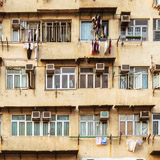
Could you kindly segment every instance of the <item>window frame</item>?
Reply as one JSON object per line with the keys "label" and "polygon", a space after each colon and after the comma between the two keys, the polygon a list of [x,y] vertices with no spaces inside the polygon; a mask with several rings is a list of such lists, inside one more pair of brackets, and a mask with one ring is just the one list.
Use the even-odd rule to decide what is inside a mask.
{"label": "window frame", "polygon": [[[142,41],[150,41],[149,40],[149,19],[133,19],[130,21],[134,21],[132,22],[134,23],[125,28],[125,33],[126,34],[122,33],[122,29],[121,27],[123,26],[120,26],[120,35],[121,37],[125,36],[128,37],[126,36],[131,37],[133,37],[133,39],[128,39],[129,42],[130,41],[141,41],[141,40],[142,39]],[[147,20],[147,25],[136,25],[136,20]],[[136,34],[136,28],[140,28],[140,35],[137,35]],[[148,29],[146,31],[146,36],[143,36],[143,28],[144,28]],[[132,28],[133,32],[132,30],[132,35],[129,35],[129,28]],[[142,38],[140,39],[135,39],[135,38],[137,36],[137,37],[141,37]],[[126,40],[122,38],[120,39],[123,41],[127,41],[127,40]],[[147,40],[143,40],[145,38]]]}
{"label": "window frame", "polygon": [[[120,73],[119,78],[119,88],[122,89],[136,89],[134,90],[141,89],[148,89],[149,85],[149,76],[148,67],[136,67],[131,67],[132,71],[126,74],[127,73],[123,74]],[[147,88],[143,88],[143,75],[147,75],[148,80],[147,81]],[[126,82],[125,80],[126,87],[124,88],[122,88],[121,83],[121,79],[122,81],[121,77],[124,77],[122,76],[126,77]],[[139,75],[140,77],[140,87],[136,87],[136,75]],[[136,69],[141,68],[143,68],[141,69],[145,68],[147,69],[147,73],[144,73],[143,70],[138,72],[135,72],[135,69],[138,68]],[[133,82],[132,86],[133,84],[133,88],[130,87],[130,82],[129,78],[131,78],[128,76],[132,75],[133,76],[132,78]]]}
{"label": "window frame", "polygon": [[[28,82],[29,84],[29,78],[27,73],[21,73],[23,69],[26,70],[23,68],[19,68],[18,69],[20,73],[7,73],[8,70],[14,70],[18,68],[15,67],[11,68],[6,68],[6,88],[7,90],[22,89],[28,89],[29,87]],[[13,87],[12,88],[8,88],[7,84],[8,78],[7,80],[8,76],[12,76]],[[15,76],[19,76],[20,81],[19,86],[21,87],[15,87],[15,83],[14,85],[15,80]],[[26,76],[26,87],[22,87],[22,84],[23,76]]]}
{"label": "window frame", "polygon": [[153,117],[155,115],[160,115],[159,113],[153,113],[152,116],[152,134],[154,137],[154,131],[153,126],[154,128],[153,122],[158,122],[158,134],[155,134],[159,136],[160,136],[160,119],[158,119],[154,120]]}
{"label": "window frame", "polygon": [[[158,41],[157,42],[160,41],[160,39],[158,40],[157,41],[154,37],[155,37],[155,32],[159,32],[160,34],[160,27],[158,30],[158,20],[160,23],[160,19],[158,18],[154,18],[153,20],[153,41],[156,41],[154,42]],[[157,29],[154,29],[154,21],[156,21],[155,25],[156,24],[155,28]]]}
{"label": "window frame", "polygon": [[[60,69],[60,73],[48,74],[47,73],[46,71],[46,90],[56,90],[54,89],[61,90],[69,90],[76,89],[76,67],[59,67]],[[60,88],[55,88],[55,76],[58,75],[60,76]],[[47,85],[48,87],[47,76],[50,75],[52,75],[52,88],[48,88]],[[74,68],[74,73],[63,73],[62,70],[64,68]],[[62,86],[63,84],[61,83],[63,83],[62,79],[63,81],[62,77],[64,76],[67,75],[67,82],[68,80],[67,84],[67,88],[63,88]],[[70,85],[70,76],[74,76],[75,77],[74,82],[75,80],[74,88],[71,88]]]}
{"label": "window frame", "polygon": [[[147,135],[143,135],[142,132],[143,134],[143,127],[142,129],[143,123],[143,122],[139,120],[136,120],[135,116],[137,115],[140,116],[137,114],[119,114],[119,136],[120,134],[120,130],[121,130],[120,126],[120,122],[125,122],[125,135],[122,134],[122,136],[147,136],[149,132],[149,124],[148,120],[146,121],[148,125],[148,131]],[[128,135],[128,131],[127,127],[128,129],[127,124],[128,122],[132,122],[133,123],[132,127],[133,131],[133,134],[132,135]],[[140,124],[140,135],[136,135],[135,132],[136,128],[135,130],[135,126],[136,122],[139,122]],[[130,120],[120,120],[120,116],[122,115],[128,115],[126,116],[131,115],[132,115],[132,118],[134,119]]]}
{"label": "window frame", "polygon": [[[80,115],[79,128],[79,132],[80,136],[85,136],[83,137],[88,136],[107,136],[109,132],[109,126],[108,128],[109,123],[108,120],[104,121],[100,121],[100,117],[99,116],[99,120],[95,120],[95,116],[99,115],[97,114],[82,114]],[[92,133],[94,134],[90,135],[88,133],[88,125],[89,123],[93,123],[93,130]],[[85,126],[86,134],[85,135],[81,135],[81,123],[85,123],[86,125]],[[91,120],[81,120],[81,116],[91,116],[94,118]],[[100,130],[100,134],[98,135],[96,135],[96,123],[99,123]],[[106,135],[103,135],[103,124],[105,121],[107,128]]]}
{"label": "window frame", "polygon": [[[31,120],[27,120],[26,116],[27,117],[28,116],[32,116],[29,114],[22,114],[24,115],[18,114],[12,114],[11,117],[11,136],[30,136],[28,137],[33,136],[46,136],[44,137],[51,136],[63,136],[68,137],[70,133],[70,115],[66,114],[57,114],[59,115],[52,114],[52,116],[55,116],[55,120],[45,121],[42,120],[38,121],[32,121],[32,118]],[[19,124],[20,122],[24,122],[25,126],[24,135],[19,135],[20,130],[19,129]],[[15,122],[17,123],[17,135],[12,135],[12,123]],[[32,135],[27,135],[27,123],[30,122],[32,123]],[[62,135],[57,135],[57,123],[60,122],[62,123]],[[48,135],[44,135],[43,128],[43,123],[46,122],[48,123]],[[39,128],[40,126],[39,135],[35,135],[34,131],[35,127],[35,125],[34,127],[35,123],[39,122]],[[50,131],[51,127],[50,129],[50,123],[51,123],[54,122],[55,124],[55,135],[51,135]],[[64,123],[66,123],[64,122],[69,123],[69,126],[68,135],[65,135]],[[14,120],[13,121],[12,116],[22,116],[26,117],[23,119],[25,120]],[[58,117],[59,116],[68,116],[68,120],[58,120],[57,116]]]}
{"label": "window frame", "polygon": [[[91,22],[93,25],[92,20],[88,19],[90,20],[84,19],[86,20],[80,20],[80,41],[83,42],[87,42],[91,41],[95,39],[93,34],[93,39],[88,39],[90,38],[86,39],[82,39],[81,32],[82,34],[82,25],[81,27],[82,22]],[[109,21],[107,18],[106,20],[102,20],[102,26],[103,24],[103,23],[107,22],[107,37],[109,36]],[[101,38],[100,41],[103,41],[108,39],[106,38]],[[92,28],[94,32],[95,33],[94,29]]]}
{"label": "window frame", "polygon": [[[96,69],[92,67],[80,67],[79,70],[79,89],[90,89],[92,88],[88,88],[88,76],[91,75],[93,76],[93,82],[92,80],[93,84],[92,90],[94,88],[99,88],[106,89],[109,88],[109,67],[104,67],[107,68],[108,68],[108,73],[105,73],[105,72],[101,74],[97,74],[95,70]],[[83,88],[81,88],[81,75],[85,75],[85,83],[87,85]],[[106,88],[104,87],[103,86],[103,76],[107,76],[108,81],[107,86]],[[96,76],[99,75],[100,77],[100,87],[96,87]],[[92,69],[91,68],[93,69],[93,72],[81,72],[81,68],[86,69],[90,69],[88,68]]]}

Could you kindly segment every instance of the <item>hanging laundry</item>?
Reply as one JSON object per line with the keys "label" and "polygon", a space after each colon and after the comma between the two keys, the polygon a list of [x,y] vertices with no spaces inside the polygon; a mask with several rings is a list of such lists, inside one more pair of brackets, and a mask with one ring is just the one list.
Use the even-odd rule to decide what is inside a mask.
{"label": "hanging laundry", "polygon": [[107,26],[105,24],[104,29],[104,37],[107,38]]}
{"label": "hanging laundry", "polygon": [[36,42],[35,47],[35,60],[39,59],[38,58],[38,44]]}
{"label": "hanging laundry", "polygon": [[33,50],[33,43],[30,43],[30,49]]}
{"label": "hanging laundry", "polygon": [[102,141],[102,137],[96,137],[96,143],[97,145],[101,145]]}
{"label": "hanging laundry", "polygon": [[97,54],[100,53],[100,41],[93,41],[92,39],[91,48],[91,55]]}
{"label": "hanging laundry", "polygon": [[140,147],[142,145],[143,141],[144,140],[139,139],[141,138],[139,136],[137,139],[137,143]]}
{"label": "hanging laundry", "polygon": [[111,40],[110,38],[109,45],[109,53],[111,53]]}
{"label": "hanging laundry", "polygon": [[108,49],[108,40],[106,40],[105,43],[104,50],[104,54],[106,54]]}
{"label": "hanging laundry", "polygon": [[107,137],[102,137],[102,144],[107,144]]}
{"label": "hanging laundry", "polygon": [[29,49],[29,43],[24,43],[24,48]]}
{"label": "hanging laundry", "polygon": [[91,55],[94,55],[94,41],[92,39],[91,48]]}
{"label": "hanging laundry", "polygon": [[137,141],[138,140],[135,141],[131,139],[127,139],[126,143],[127,147],[127,150],[133,152],[134,152],[136,147]]}

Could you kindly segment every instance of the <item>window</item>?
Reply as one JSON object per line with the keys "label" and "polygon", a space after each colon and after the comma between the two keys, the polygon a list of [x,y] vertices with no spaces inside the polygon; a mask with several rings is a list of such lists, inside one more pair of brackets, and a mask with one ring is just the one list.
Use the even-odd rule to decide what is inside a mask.
{"label": "window", "polygon": [[69,20],[54,20],[56,21],[45,22],[44,21],[42,25],[43,31],[43,37],[42,35],[43,42],[71,42],[71,21]]}
{"label": "window", "polygon": [[123,89],[147,89],[148,87],[148,68],[144,67],[131,67],[130,70],[130,72],[126,74],[121,74],[120,77],[120,88]]}
{"label": "window", "polygon": [[20,42],[18,41],[25,42],[35,42],[39,40],[40,34],[40,22],[28,21],[21,21],[18,19],[14,20],[12,20],[12,41],[15,42]]}
{"label": "window", "polygon": [[69,136],[69,115],[52,115],[51,120],[52,121],[32,121],[31,116],[32,115],[12,115],[11,125],[12,129],[12,136]]}
{"label": "window", "polygon": [[160,84],[160,74],[158,73],[154,73],[153,78],[153,89],[156,88],[158,88],[159,90]]}
{"label": "window", "polygon": [[37,42],[40,38],[40,22],[28,21],[21,21],[20,24],[21,24],[20,27],[20,41],[25,42]]}
{"label": "window", "polygon": [[160,114],[153,114],[153,120],[152,124],[153,122],[152,127],[153,125],[152,134],[155,135],[160,135]]}
{"label": "window", "polygon": [[109,76],[108,72],[108,68],[106,67],[104,72],[103,74],[99,74],[95,73],[95,68],[80,68],[80,88],[108,88],[108,80]]}
{"label": "window", "polygon": [[133,135],[137,136],[142,135],[148,135],[148,121],[144,122],[140,121],[139,119],[139,115],[127,114],[129,115],[125,114],[121,114],[120,116],[119,114],[119,132],[123,134],[121,135],[128,135],[126,136]]}
{"label": "window", "polygon": [[160,19],[153,19],[153,41],[160,41]]}
{"label": "window", "polygon": [[[124,41],[126,40],[131,41],[129,40],[134,41],[141,40],[141,37],[143,41],[147,41],[148,39],[148,20],[143,19],[139,20],[141,19],[137,20],[131,20],[130,25],[127,27],[121,26],[120,36],[122,37],[121,39]],[[122,38],[124,37],[126,38]]]}
{"label": "window", "polygon": [[26,89],[28,86],[28,75],[26,73],[24,68],[7,68],[6,73],[6,77],[7,81],[6,86],[7,89],[14,89],[21,88]]}
{"label": "window", "polygon": [[[90,21],[81,21],[81,35],[80,33],[81,37],[81,40],[84,41],[92,40],[96,39],[94,37],[95,31],[93,29],[93,23]],[[100,31],[101,31],[101,38],[99,39],[103,40],[107,39],[108,35],[108,21],[106,20],[102,20],[102,23]]]}
{"label": "window", "polygon": [[80,136],[106,136],[107,134],[107,121],[101,122],[99,116],[100,115],[81,115],[80,118]]}
{"label": "window", "polygon": [[73,67],[63,67],[59,68],[55,68],[55,70],[54,74],[46,74],[46,89],[76,89],[76,77],[75,68]]}

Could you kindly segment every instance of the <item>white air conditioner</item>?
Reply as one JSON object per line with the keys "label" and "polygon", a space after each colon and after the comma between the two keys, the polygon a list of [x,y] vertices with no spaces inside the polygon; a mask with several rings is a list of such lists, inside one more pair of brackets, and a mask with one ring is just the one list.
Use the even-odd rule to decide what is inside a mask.
{"label": "white air conditioner", "polygon": [[40,111],[32,111],[32,120],[35,121],[40,121]]}
{"label": "white air conditioner", "polygon": [[12,28],[20,28],[20,19],[12,19]]}
{"label": "white air conditioner", "polygon": [[149,111],[141,111],[140,114],[140,120],[143,120],[141,121],[145,120],[149,120]]}
{"label": "white air conditioner", "polygon": [[44,121],[49,121],[51,118],[51,112],[49,111],[43,111],[42,118]]}
{"label": "white air conditioner", "polygon": [[105,64],[103,63],[96,63],[96,72],[99,73],[103,73],[105,69]]}
{"label": "white air conditioner", "polygon": [[34,65],[32,64],[26,64],[25,69],[27,73],[32,71],[33,73],[34,69]]}
{"label": "white air conditioner", "polygon": [[109,112],[107,111],[101,111],[100,114],[100,120],[105,120],[109,119]]}
{"label": "white air conditioner", "polygon": [[130,70],[130,65],[126,64],[122,64],[124,65],[121,65],[121,72],[129,72]]}
{"label": "white air conditioner", "polygon": [[155,67],[155,71],[160,72],[160,65],[158,64],[156,64]]}
{"label": "white air conditioner", "polygon": [[130,15],[121,15],[121,22],[130,22]]}
{"label": "white air conditioner", "polygon": [[54,66],[54,64],[46,64],[46,68],[47,74],[53,74],[55,69]]}

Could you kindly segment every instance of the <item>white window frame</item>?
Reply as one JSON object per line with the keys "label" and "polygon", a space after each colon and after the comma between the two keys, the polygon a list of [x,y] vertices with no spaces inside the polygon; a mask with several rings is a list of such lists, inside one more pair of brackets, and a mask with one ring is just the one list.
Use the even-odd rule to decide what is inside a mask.
{"label": "white window frame", "polygon": [[[160,41],[160,38],[159,40],[155,40],[154,37],[155,32],[159,32],[160,34],[160,27],[158,30],[158,20],[160,23],[160,19],[156,18],[156,19],[153,19],[153,41]],[[156,21],[156,29],[154,29],[154,20]]]}
{"label": "white window frame", "polygon": [[15,28],[12,28],[12,42],[16,43],[20,41],[20,29],[16,29],[18,30],[18,41],[14,41],[13,34],[13,30],[15,30]]}
{"label": "white window frame", "polygon": [[[6,88],[7,90],[14,89],[28,89],[28,74],[24,73],[20,73],[23,71],[20,71],[24,68],[19,68],[19,73],[7,73],[8,68],[7,70],[6,68]],[[13,88],[8,88],[7,85],[7,78],[8,76],[12,76],[13,80]],[[14,83],[15,76],[19,76],[20,78],[20,87],[15,88]],[[22,87],[22,77],[25,76],[26,76],[26,87]],[[14,68],[11,68],[11,71],[13,69],[14,71]]]}
{"label": "white window frame", "polygon": [[[120,36],[123,36],[121,37],[126,36],[133,36],[133,39],[130,41],[134,41],[134,36],[140,36],[142,39],[145,38],[147,39],[144,41],[148,41],[149,39],[149,20],[147,19],[133,19],[130,21],[133,21],[133,25],[131,26],[126,27],[125,34],[125,35],[121,33],[121,27],[120,30]],[[136,20],[147,20],[148,25],[137,25],[135,24]],[[143,26],[144,27],[148,28],[147,29],[147,35],[145,36],[142,35]],[[136,35],[136,30],[135,30],[138,26],[140,29],[140,35]],[[130,32],[128,31],[130,27],[131,28],[133,29],[133,34],[131,35],[127,34]]]}
{"label": "white window frame", "polygon": [[[158,88],[159,90],[160,86],[160,73],[155,74],[153,76],[153,89]],[[155,79],[154,78],[157,77],[158,77],[158,84],[159,85],[155,86],[154,82],[155,84]]]}
{"label": "white window frame", "polygon": [[[97,75],[95,71],[95,68],[92,68],[93,70],[92,74],[91,72],[81,72],[81,70],[82,66],[79,70],[79,88],[82,89],[90,89],[92,88],[88,88],[88,76],[91,75],[93,76],[93,88],[104,88],[102,86],[102,82],[103,74],[105,77],[105,74],[108,78],[108,84],[107,85],[108,87],[107,87],[103,89],[109,88],[109,79],[109,73],[104,73],[100,75],[100,87],[96,87],[96,83],[95,85],[96,80],[94,79],[96,79],[96,75]],[[81,75],[85,75],[86,87],[82,88],[80,87],[81,85]],[[87,68],[86,66],[85,68]]]}
{"label": "white window frame", "polygon": [[[124,136],[141,136],[141,135],[143,136],[147,136],[148,134],[147,135],[143,135],[142,134],[142,123],[144,122],[135,119],[135,115],[139,115],[137,114],[119,114],[119,136],[120,134],[120,122],[125,122],[125,135],[121,135]],[[127,122],[133,122],[133,134],[132,135],[128,135],[127,132]],[[133,116],[133,120],[120,120],[120,115],[132,115]],[[135,134],[135,124],[136,122],[140,122],[140,135],[136,135]],[[148,131],[149,129],[149,123],[147,120],[148,126]]]}
{"label": "white window frame", "polygon": [[[30,120],[26,120],[26,117],[27,115],[32,116],[28,114],[24,115],[26,114],[22,115],[18,114],[15,114],[11,115],[11,136],[20,136],[19,133],[19,124],[20,122],[24,122],[25,124],[25,135],[23,136],[47,136],[47,135],[43,135],[43,123],[45,122],[49,123],[48,124],[48,136],[58,136],[57,133],[57,123],[60,122],[62,123],[62,135],[60,135],[61,136],[65,136],[66,137],[70,135],[64,135],[64,123],[67,122],[69,123],[69,128],[70,126],[70,116],[65,114],[61,115],[58,114],[58,115],[52,115],[56,117],[55,121],[51,121],[53,120],[47,122],[48,121],[39,120],[41,121],[32,121],[32,119]],[[35,122],[39,122],[40,124],[40,134],[38,135],[34,135],[34,128]],[[17,122],[17,135],[12,135],[12,122]],[[32,135],[27,135],[27,122],[31,122],[32,124]],[[50,135],[50,124],[51,122],[55,122],[55,135]],[[24,116],[25,118],[25,120],[12,120],[12,116]],[[62,116],[64,115],[69,117],[69,120],[57,120],[57,118],[58,116]]]}
{"label": "white window frame", "polygon": [[152,135],[154,135],[153,130],[153,122],[158,122],[158,137],[160,134],[160,119],[155,119],[154,121],[153,116],[156,115],[160,115],[160,114],[152,114]]}
{"label": "white window frame", "polygon": [[[109,129],[108,125],[108,121],[100,121],[100,119],[98,120],[94,120],[95,119],[95,115],[88,114],[90,115],[86,114],[82,114],[81,116],[80,114],[80,117],[83,116],[93,116],[93,120],[82,120],[80,119],[80,136],[107,136],[108,134],[108,129]],[[89,123],[92,122],[93,124],[93,135],[88,135],[88,123]],[[86,123],[86,135],[81,135],[81,123]],[[103,135],[102,132],[103,132],[102,129],[103,131],[102,126],[103,122],[106,122],[107,124],[107,135]],[[100,125],[100,135],[96,135],[95,133],[95,129],[96,123],[99,123]]]}
{"label": "white window frame", "polygon": [[[148,71],[147,73],[143,73],[143,71],[139,72],[136,72],[135,74],[135,67],[133,67],[133,72],[127,73],[122,75],[125,76],[126,76],[126,81],[128,81],[124,83],[128,84],[126,86],[126,88],[121,88],[121,76],[122,76],[120,73],[119,80],[119,88],[122,89],[148,89],[149,85],[148,83],[147,85],[148,87],[147,88],[143,88],[143,75],[147,75],[148,77],[148,82],[149,84],[149,80]],[[133,88],[128,88],[130,87],[129,84],[130,83],[129,78],[129,74],[133,74]],[[136,82],[136,77],[138,74],[140,78],[139,80],[139,84],[137,87]],[[136,68],[138,68],[137,66]]]}
{"label": "white window frame", "polygon": [[[52,88],[47,88],[47,75],[48,75],[46,72],[46,89],[49,90],[57,89],[60,90],[69,90],[76,89],[76,68],[74,67],[60,67],[60,73],[56,73],[52,74],[52,84],[53,84]],[[62,88],[62,79],[63,75],[67,75],[67,79],[68,83],[67,84],[67,88]],[[55,85],[55,75],[59,75],[60,77],[60,88],[56,88],[54,87]],[[69,79],[70,76],[74,76],[75,78],[75,84],[74,88],[70,88],[69,85],[70,82]],[[64,68],[74,68],[75,72],[73,73],[62,73],[62,69]]]}

